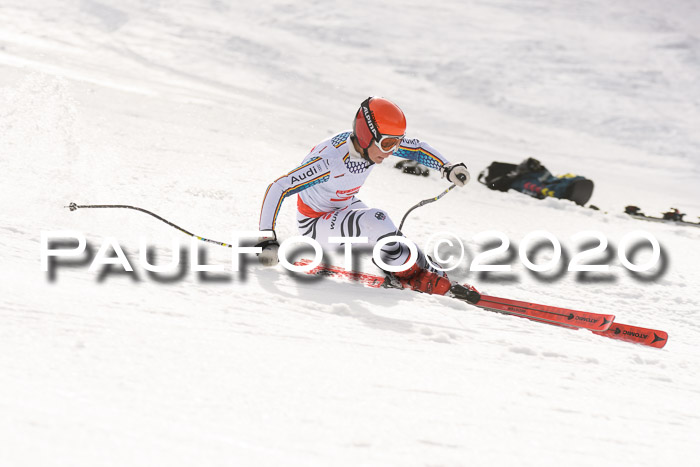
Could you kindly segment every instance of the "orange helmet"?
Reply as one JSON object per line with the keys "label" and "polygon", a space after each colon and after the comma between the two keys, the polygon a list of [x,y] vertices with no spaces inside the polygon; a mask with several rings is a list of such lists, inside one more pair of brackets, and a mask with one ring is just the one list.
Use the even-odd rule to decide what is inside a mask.
{"label": "orange helmet", "polygon": [[368,97],[361,105],[356,114],[353,124],[353,134],[362,149],[368,149],[372,141],[379,142],[385,136],[393,136],[399,138],[403,138],[406,128],[406,120],[404,114],[400,108],[389,100],[379,97]]}

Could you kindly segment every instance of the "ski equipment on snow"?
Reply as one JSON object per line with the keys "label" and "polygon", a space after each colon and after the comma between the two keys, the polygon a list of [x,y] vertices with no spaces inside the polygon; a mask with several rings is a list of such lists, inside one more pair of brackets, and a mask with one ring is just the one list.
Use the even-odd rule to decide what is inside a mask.
{"label": "ski equipment on snow", "polygon": [[405,160],[405,159],[396,163],[394,167],[398,169],[402,170],[403,173],[421,176],[421,175],[426,177],[429,176],[429,170],[427,167],[423,166],[416,161],[412,160]]}
{"label": "ski equipment on snow", "polygon": [[680,212],[677,208],[670,208],[669,212],[662,213],[662,217],[647,216],[636,206],[630,205],[625,207],[625,213],[636,219],[644,220],[654,222],[700,227],[700,222],[691,222],[684,220],[685,214]]}
{"label": "ski equipment on snow", "polygon": [[584,177],[572,174],[557,176],[552,175],[550,171],[535,158],[527,158],[518,165],[500,162],[494,162],[479,174],[478,181],[493,190],[505,191],[512,189],[539,199],[550,197],[570,200],[581,206],[588,202],[592,195],[594,187],[593,181]]}
{"label": "ski equipment on snow", "polygon": [[497,297],[482,295],[481,299],[474,305],[494,311],[499,311],[525,317],[537,321],[547,322],[553,324],[561,325],[565,327],[580,328],[588,329],[594,331],[604,331],[609,328],[615,317],[615,315],[594,313],[521,301],[514,300]]}
{"label": "ski equipment on snow", "polygon": [[594,333],[602,336],[629,342],[641,344],[657,348],[664,347],[668,339],[668,334],[664,331],[639,327],[635,326],[618,323],[614,323],[605,331],[593,331]]}
{"label": "ski equipment on snow", "polygon": [[[596,334],[614,339],[660,348],[664,346],[668,339],[668,334],[663,331],[645,328],[614,322],[615,316],[610,314],[602,314],[508,299],[480,294],[474,290],[458,284],[454,284],[447,295],[486,310],[521,317],[534,321],[563,327],[571,329],[588,329]],[[342,268],[324,264],[319,265],[306,274],[341,278],[358,282],[368,287],[377,288],[401,288],[390,276],[384,277],[364,272],[348,271]],[[310,260],[301,260],[294,264],[300,266],[308,265]],[[473,293],[467,298],[463,290],[469,290]]]}

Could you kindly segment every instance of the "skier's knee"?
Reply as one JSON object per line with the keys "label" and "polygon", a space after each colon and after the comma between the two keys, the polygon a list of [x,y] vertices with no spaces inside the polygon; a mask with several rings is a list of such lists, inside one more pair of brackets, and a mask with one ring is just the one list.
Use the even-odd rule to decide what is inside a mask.
{"label": "skier's knee", "polygon": [[391,221],[386,211],[385,211],[381,209],[373,208],[372,208],[368,210],[368,212],[372,218],[380,222],[388,221],[391,222]]}
{"label": "skier's knee", "polygon": [[396,228],[394,224],[386,211],[374,208],[370,208],[362,219],[364,230],[371,232],[371,236],[379,237],[396,231]]}

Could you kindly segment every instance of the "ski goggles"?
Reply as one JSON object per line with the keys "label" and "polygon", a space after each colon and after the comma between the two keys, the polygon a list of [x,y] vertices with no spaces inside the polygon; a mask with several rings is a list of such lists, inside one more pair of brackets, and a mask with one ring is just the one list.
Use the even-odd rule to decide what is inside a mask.
{"label": "ski goggles", "polygon": [[378,141],[374,140],[376,145],[382,152],[387,153],[393,153],[403,140],[405,135],[400,136],[390,135],[382,135]]}

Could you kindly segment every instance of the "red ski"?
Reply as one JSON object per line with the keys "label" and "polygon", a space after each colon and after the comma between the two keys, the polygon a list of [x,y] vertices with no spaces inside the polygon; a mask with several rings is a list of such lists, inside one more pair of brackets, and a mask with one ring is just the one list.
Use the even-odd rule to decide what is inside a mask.
{"label": "red ski", "polygon": [[668,340],[668,334],[664,331],[634,326],[615,322],[605,331],[592,331],[596,334],[614,339],[645,345],[657,348],[663,348]]}
{"label": "red ski", "polygon": [[[615,316],[610,314],[600,314],[496,297],[485,295],[481,295],[480,301],[472,305],[492,311],[517,316],[544,323],[556,325],[572,329],[588,329],[596,334],[611,338],[658,348],[662,348],[668,339],[668,334],[663,331],[644,328],[614,322]],[[306,273],[308,274],[342,278],[361,283],[368,287],[377,288],[384,286],[387,281],[384,277],[364,272],[348,271],[343,268],[322,263]],[[312,261],[306,259],[293,263],[298,266],[306,266]]]}
{"label": "red ski", "polygon": [[558,307],[544,305],[484,295],[481,295],[481,299],[476,304],[476,306],[496,311],[500,311],[529,318],[538,321],[547,322],[573,328],[583,328],[595,331],[605,331],[609,328],[615,317],[614,315],[594,313]]}
{"label": "red ski", "polygon": [[[384,284],[385,278],[380,276],[362,272],[348,271],[343,268],[322,263],[305,274],[325,276],[340,277],[353,281],[359,282],[369,287],[378,288]],[[305,266],[311,263],[311,261],[307,259],[303,259],[294,263],[295,266]]]}

